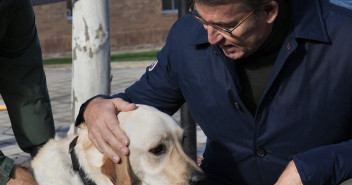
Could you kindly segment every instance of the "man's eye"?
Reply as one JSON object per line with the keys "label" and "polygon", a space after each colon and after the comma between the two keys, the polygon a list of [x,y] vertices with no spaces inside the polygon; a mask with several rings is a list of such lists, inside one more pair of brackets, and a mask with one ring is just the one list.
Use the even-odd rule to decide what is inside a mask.
{"label": "man's eye", "polygon": [[161,144],[160,144],[155,147],[149,150],[149,152],[155,155],[160,155],[164,153],[165,153],[166,149],[165,145]]}
{"label": "man's eye", "polygon": [[229,25],[221,25],[222,28],[229,29],[234,28],[232,27],[236,26],[236,24],[233,24]]}

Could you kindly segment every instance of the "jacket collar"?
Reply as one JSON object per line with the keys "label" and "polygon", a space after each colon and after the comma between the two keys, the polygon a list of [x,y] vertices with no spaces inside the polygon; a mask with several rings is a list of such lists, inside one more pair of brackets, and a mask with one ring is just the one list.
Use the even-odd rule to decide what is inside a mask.
{"label": "jacket collar", "polygon": [[209,44],[207,32],[204,28],[202,24],[197,21],[193,18],[191,17],[197,26],[199,27],[198,30],[194,36],[194,38],[191,43],[192,43],[192,45]]}
{"label": "jacket collar", "polygon": [[329,42],[330,40],[327,31],[326,25],[323,16],[321,1],[317,0],[291,0],[291,17],[294,33],[296,38],[300,38],[324,42]]}
{"label": "jacket collar", "polygon": [[[323,18],[322,8],[319,0],[291,0],[291,9],[290,7],[291,15],[291,21],[293,28],[295,37],[305,39],[318,41],[325,42],[330,42],[326,27],[325,22]],[[199,28],[193,39],[192,44],[194,45],[205,44],[209,44],[207,36],[207,32],[200,23],[194,20],[196,25],[200,27]]]}

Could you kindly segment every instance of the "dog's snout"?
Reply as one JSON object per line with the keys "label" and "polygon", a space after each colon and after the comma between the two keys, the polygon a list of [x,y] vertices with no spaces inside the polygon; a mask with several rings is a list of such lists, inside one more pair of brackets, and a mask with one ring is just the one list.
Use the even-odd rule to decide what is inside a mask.
{"label": "dog's snout", "polygon": [[189,185],[204,185],[206,181],[206,177],[204,173],[202,172],[198,172],[191,174],[191,175],[188,182]]}

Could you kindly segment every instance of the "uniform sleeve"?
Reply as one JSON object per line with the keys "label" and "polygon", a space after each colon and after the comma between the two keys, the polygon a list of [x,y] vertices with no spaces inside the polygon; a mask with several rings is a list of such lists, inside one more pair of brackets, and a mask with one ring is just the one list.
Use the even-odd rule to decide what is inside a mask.
{"label": "uniform sleeve", "polygon": [[14,161],[11,159],[7,157],[0,151],[0,185],[7,185],[5,184],[9,181],[14,165]]}
{"label": "uniform sleeve", "polygon": [[55,132],[54,123],[48,91],[46,83],[46,79],[43,67],[42,55],[35,24],[35,18],[31,0],[13,0],[14,2],[5,11],[0,13],[0,81],[0,92],[7,107],[13,130],[17,141],[21,149],[31,154],[32,158],[36,154],[42,144],[54,136]]}
{"label": "uniform sleeve", "polygon": [[352,140],[338,144],[325,146],[310,150],[309,151],[292,156],[299,173],[302,180],[303,184],[308,185],[330,185],[339,184],[348,179],[352,177]]}

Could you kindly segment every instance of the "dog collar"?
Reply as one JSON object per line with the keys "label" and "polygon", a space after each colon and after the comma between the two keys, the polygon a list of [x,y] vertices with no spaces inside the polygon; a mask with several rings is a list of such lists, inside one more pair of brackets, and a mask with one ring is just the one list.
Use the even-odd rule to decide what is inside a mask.
{"label": "dog collar", "polygon": [[78,162],[78,159],[75,152],[75,147],[77,142],[78,136],[76,136],[71,142],[69,146],[69,152],[71,156],[71,160],[73,167],[73,169],[77,172],[79,172],[80,177],[84,184],[85,185],[96,185],[96,183],[92,180],[88,178],[86,173],[85,173],[84,169],[81,168]]}

